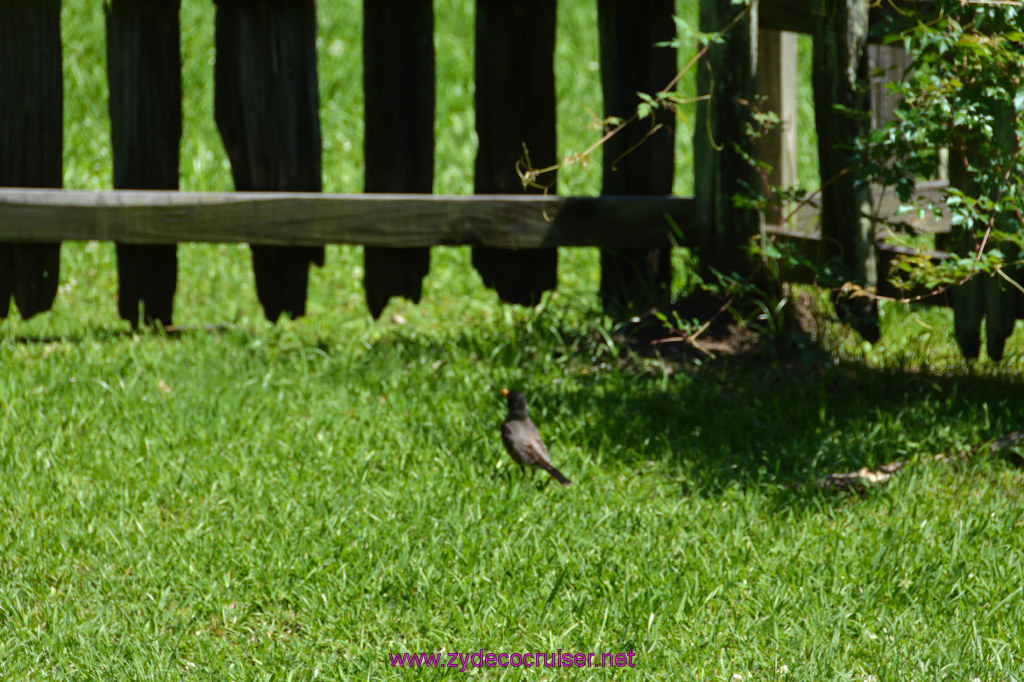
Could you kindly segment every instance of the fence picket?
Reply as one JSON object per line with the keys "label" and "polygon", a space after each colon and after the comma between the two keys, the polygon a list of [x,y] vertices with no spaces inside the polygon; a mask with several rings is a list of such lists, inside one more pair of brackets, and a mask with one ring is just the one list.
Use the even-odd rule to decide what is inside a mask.
{"label": "fence picket", "polygon": [[[431,193],[433,182],[434,146],[435,70],[433,35],[433,9],[431,0],[364,0],[364,30],[363,37],[365,112],[365,192],[386,192]],[[429,269],[430,252],[428,248],[382,248],[366,246],[364,250],[364,288],[368,307],[372,316],[377,319],[392,296],[402,296],[416,302],[420,301],[423,278]]]}
{"label": "fence picket", "polygon": [[[179,158],[181,133],[180,0],[113,0],[106,10],[107,53],[114,187],[120,189],[177,189],[179,185]],[[144,323],[171,324],[177,272],[177,244],[141,245],[120,243],[116,245],[118,276],[118,308],[120,316],[134,325],[140,322],[140,307]]]}
{"label": "fence picket", "polygon": [[[625,119],[635,114],[640,101],[637,92],[655,95],[668,85],[677,72],[677,52],[673,47],[655,45],[675,37],[674,0],[598,0],[602,85],[605,115]],[[673,189],[675,122],[672,112],[661,110],[625,128],[605,144],[603,151],[602,195],[668,195]],[[606,312],[625,314],[665,303],[669,299],[672,276],[670,249],[606,249],[601,250],[601,274],[600,293]]]}
{"label": "fence picket", "polygon": [[[838,259],[857,283],[869,287],[877,286],[878,270],[873,222],[864,216],[870,211],[871,195],[869,187],[849,172],[852,144],[856,136],[865,130],[865,120],[848,112],[867,112],[870,104],[862,84],[866,75],[866,51],[869,13],[868,0],[825,0],[821,12],[814,15],[814,35],[812,76],[821,186],[821,223],[822,243],[828,256]],[[876,341],[880,335],[877,302],[869,298],[837,299],[837,313],[867,340]]]}
{"label": "fence picket", "polygon": [[724,0],[701,0],[701,31],[717,32],[728,28],[721,43],[709,45],[705,58],[697,67],[698,96],[710,96],[698,104],[694,132],[695,197],[701,217],[701,237],[700,260],[704,279],[713,278],[712,268],[721,272],[749,273],[753,267],[744,250],[748,240],[758,234],[759,221],[756,213],[734,206],[733,197],[751,187],[758,187],[756,173],[744,156],[756,154],[756,148],[746,131],[753,119],[751,105],[754,99],[757,38],[757,24],[751,8]]}
{"label": "fence picket", "polygon": [[[524,144],[533,168],[542,168],[556,163],[555,90],[553,63],[555,42],[556,0],[478,0],[476,18],[475,84],[476,124],[479,145],[475,166],[474,192],[479,193],[523,193],[523,187],[516,171],[517,164],[524,156]],[[527,305],[536,305],[544,292],[557,286],[557,250],[548,248],[525,251],[476,247],[473,251],[472,262],[486,286],[495,289],[502,301]],[[541,181],[549,184],[548,193],[555,193],[556,173],[544,175]],[[527,193],[540,193],[540,188],[530,187]]]}
{"label": "fence picket", "polygon": [[[321,191],[321,142],[316,52],[316,8],[314,0],[217,0],[216,24],[215,118],[231,162],[235,190],[290,191]],[[267,318],[273,321],[285,313],[295,318],[305,313],[309,264],[323,265],[324,252],[321,247],[284,247],[251,245],[257,294]]]}
{"label": "fence picket", "polygon": [[[0,186],[33,187],[62,187],[63,102],[59,0],[0,0]],[[0,319],[7,316],[12,295],[22,317],[27,318],[50,309],[55,299],[59,279],[60,243],[30,243],[0,243]]]}

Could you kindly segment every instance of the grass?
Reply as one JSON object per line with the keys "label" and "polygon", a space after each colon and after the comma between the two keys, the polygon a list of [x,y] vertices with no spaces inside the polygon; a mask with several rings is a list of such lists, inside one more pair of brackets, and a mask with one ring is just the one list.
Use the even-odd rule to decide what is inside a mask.
{"label": "grass", "polygon": [[[563,250],[559,289],[534,311],[502,306],[471,272],[466,249],[435,249],[421,306],[394,301],[379,324],[369,320],[362,302],[358,249],[330,248],[327,267],[311,271],[309,316],[271,326],[260,318],[244,246],[182,245],[176,321],[194,327],[224,323],[215,331],[133,334],[116,320],[113,248],[106,244],[65,244],[60,295],[52,313],[0,326],[0,547],[0,676],[11,679],[394,679],[408,676],[387,663],[388,652],[487,651],[637,652],[630,679],[779,680],[1021,679],[1021,475],[998,457],[935,465],[932,454],[956,453],[1019,428],[1024,399],[1020,335],[1012,337],[1004,365],[966,365],[955,351],[948,313],[883,305],[883,341],[869,348],[833,325],[800,355],[683,364],[631,354],[598,313],[596,257],[592,250]],[[67,187],[108,187],[102,102],[102,19],[96,4],[64,3],[69,125]],[[322,34],[326,189],[359,191],[358,11],[352,3],[320,3]],[[231,188],[209,112],[210,6],[185,3],[186,138],[181,182],[191,190]],[[521,479],[498,443],[502,385],[524,390],[557,465],[576,482],[570,489]],[[468,192],[472,150],[458,143],[472,127],[469,91],[439,87],[453,130],[439,130],[437,191]],[[794,487],[823,474],[897,460],[910,460],[909,470],[861,498]],[[465,3],[439,2],[439,72],[465,75],[470,18]],[[592,8],[562,1],[562,22],[589,21],[566,56],[594,44]],[[502,678],[561,679],[566,670],[505,668]],[[579,670],[583,679],[612,679],[616,670]],[[585,131],[560,136],[568,149],[589,137]]]}

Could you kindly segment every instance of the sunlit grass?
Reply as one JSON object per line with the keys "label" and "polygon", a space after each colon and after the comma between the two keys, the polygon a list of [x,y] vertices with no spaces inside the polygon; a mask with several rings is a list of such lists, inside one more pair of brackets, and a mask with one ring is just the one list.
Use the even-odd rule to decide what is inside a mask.
{"label": "sunlit grass", "polygon": [[[502,305],[471,270],[468,248],[435,248],[421,305],[394,300],[379,323],[370,320],[363,301],[361,252],[353,247],[328,247],[326,267],[311,270],[309,315],[270,326],[257,304],[246,246],[181,245],[175,314],[185,333],[133,332],[117,319],[113,246],[64,244],[60,293],[52,313],[0,325],[0,577],[0,674],[6,679],[398,679],[388,652],[636,652],[636,669],[573,671],[580,679],[849,680],[1019,679],[1021,671],[1022,574],[1020,472],[996,456],[936,464],[937,453],[957,454],[1022,427],[1021,340],[1016,334],[1003,364],[966,364],[955,349],[948,312],[882,304],[883,341],[871,347],[830,322],[798,352],[691,362],[635,354],[599,312],[597,255],[594,249],[562,249],[558,288],[535,310]],[[320,2],[320,72],[326,191],[361,191],[361,97],[359,2]],[[64,3],[67,104],[66,186],[109,187],[100,3]],[[466,193],[472,186],[471,10],[465,1],[445,0],[437,5],[439,98],[436,192]],[[181,174],[183,189],[231,189],[230,173],[212,119],[212,3],[186,3],[182,13],[186,102]],[[578,152],[592,137],[587,110],[600,106],[592,3],[562,1],[558,73],[580,65],[578,84],[560,76],[560,148]],[[556,464],[575,481],[570,489],[522,479],[499,443],[503,385],[524,390]],[[859,496],[828,494],[806,484],[825,474],[895,461],[911,462],[888,486]],[[562,174],[562,193],[595,193],[598,164]],[[504,679],[554,679],[572,672],[505,668]]]}

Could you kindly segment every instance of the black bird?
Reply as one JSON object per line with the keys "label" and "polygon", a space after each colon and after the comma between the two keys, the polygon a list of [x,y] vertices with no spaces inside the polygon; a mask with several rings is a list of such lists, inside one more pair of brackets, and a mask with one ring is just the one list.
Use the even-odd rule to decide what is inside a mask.
{"label": "black bird", "polygon": [[544,469],[562,485],[571,485],[571,481],[552,465],[546,448],[535,425],[528,417],[526,398],[522,393],[504,388],[500,392],[507,397],[508,413],[501,429],[502,440],[507,451],[514,461],[519,464],[525,475],[525,466]]}

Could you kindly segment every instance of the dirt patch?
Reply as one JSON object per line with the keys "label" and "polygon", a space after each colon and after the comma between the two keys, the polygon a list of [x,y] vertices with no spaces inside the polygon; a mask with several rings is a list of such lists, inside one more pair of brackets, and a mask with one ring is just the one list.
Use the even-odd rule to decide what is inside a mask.
{"label": "dirt patch", "polygon": [[741,323],[727,298],[704,291],[700,291],[677,301],[667,308],[652,310],[634,318],[622,328],[619,340],[641,354],[656,352],[664,357],[680,357],[709,358],[747,354],[757,350],[766,342],[763,333],[753,325]]}
{"label": "dirt patch", "polygon": [[785,356],[787,349],[802,351],[815,345],[823,327],[823,314],[813,296],[805,291],[790,291],[782,318],[776,321],[783,328],[771,330],[765,320],[756,314],[757,308],[750,304],[738,311],[733,300],[705,291],[699,291],[675,302],[666,309],[652,310],[634,318],[620,329],[615,340],[644,356],[655,354],[666,359],[710,359],[771,354]]}

